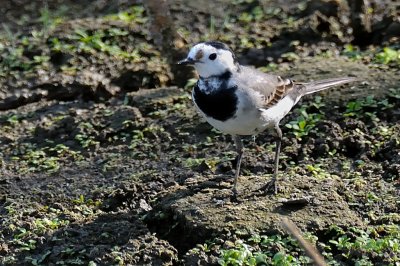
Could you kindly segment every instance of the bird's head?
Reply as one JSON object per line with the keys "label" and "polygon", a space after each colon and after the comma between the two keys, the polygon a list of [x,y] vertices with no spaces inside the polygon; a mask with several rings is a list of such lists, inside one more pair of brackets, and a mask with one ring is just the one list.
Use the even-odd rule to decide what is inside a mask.
{"label": "bird's head", "polygon": [[220,42],[214,41],[206,42],[199,43],[192,47],[187,57],[179,62],[178,64],[189,64],[194,66],[200,77],[205,78],[212,76],[216,76],[221,75],[228,71],[233,71],[237,68],[234,54],[226,44]]}

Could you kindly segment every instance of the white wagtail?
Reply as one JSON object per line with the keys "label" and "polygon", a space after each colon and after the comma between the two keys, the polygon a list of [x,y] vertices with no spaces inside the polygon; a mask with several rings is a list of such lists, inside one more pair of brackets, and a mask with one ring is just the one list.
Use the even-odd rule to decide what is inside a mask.
{"label": "white wagtail", "polygon": [[335,86],[355,81],[355,78],[347,77],[328,79],[307,83],[297,83],[290,79],[283,78],[279,76],[264,73],[253,68],[239,65],[232,50],[225,44],[217,41],[197,43],[190,51],[187,57],[178,63],[194,65],[199,76],[198,80],[192,91],[192,98],[199,112],[212,126],[221,131],[232,135],[234,140],[237,152],[237,161],[233,189],[233,196],[236,197],[237,191],[237,184],[243,152],[243,146],[240,135],[255,135],[267,129],[273,130],[276,137],[276,147],[274,165],[274,173],[270,182],[266,185],[266,189],[277,193],[276,181],[277,177],[282,136],[282,132],[279,126],[281,120],[303,96]]}

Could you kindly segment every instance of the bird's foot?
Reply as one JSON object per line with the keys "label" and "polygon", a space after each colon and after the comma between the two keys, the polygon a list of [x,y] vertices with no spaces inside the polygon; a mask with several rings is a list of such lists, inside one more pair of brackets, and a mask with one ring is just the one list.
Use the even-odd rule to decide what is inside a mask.
{"label": "bird's foot", "polygon": [[231,196],[230,198],[231,202],[238,202],[237,193],[238,195],[237,190],[238,189],[234,188],[233,187]]}
{"label": "bird's foot", "polygon": [[270,181],[264,186],[259,190],[261,190],[265,192],[265,194],[269,194],[271,193],[275,195],[277,194],[278,190],[276,182],[276,179],[274,178]]}

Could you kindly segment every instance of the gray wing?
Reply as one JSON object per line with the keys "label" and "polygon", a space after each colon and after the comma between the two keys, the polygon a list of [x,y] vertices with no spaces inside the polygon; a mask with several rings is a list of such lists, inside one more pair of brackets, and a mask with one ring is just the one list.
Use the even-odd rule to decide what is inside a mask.
{"label": "gray wing", "polygon": [[294,90],[296,87],[292,80],[280,77],[280,76],[264,73],[256,69],[244,66],[240,66],[240,70],[237,76],[237,82],[243,86],[258,92],[264,97],[264,101],[263,105],[266,107],[270,107],[274,105],[281,99],[286,96],[289,92]]}
{"label": "gray wing", "polygon": [[307,83],[296,83],[292,80],[275,75],[264,73],[256,69],[244,66],[240,66],[240,70],[237,75],[236,82],[242,86],[257,92],[263,96],[262,105],[264,107],[270,107],[276,104],[280,100],[289,94],[294,99],[298,99],[304,95],[309,94],[347,83],[358,81],[358,79],[353,77],[344,77],[319,80]]}

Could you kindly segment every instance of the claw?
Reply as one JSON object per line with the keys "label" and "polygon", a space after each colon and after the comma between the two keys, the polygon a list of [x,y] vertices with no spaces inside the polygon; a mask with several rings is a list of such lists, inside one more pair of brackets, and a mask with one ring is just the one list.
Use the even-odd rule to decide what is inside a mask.
{"label": "claw", "polygon": [[271,193],[275,195],[278,193],[278,187],[277,189],[276,179],[274,178],[270,181],[264,186],[259,190],[261,190],[265,192],[265,194],[267,194]]}
{"label": "claw", "polygon": [[237,191],[236,190],[232,190],[233,193],[232,194],[230,198],[231,202],[238,202],[237,193]]}

